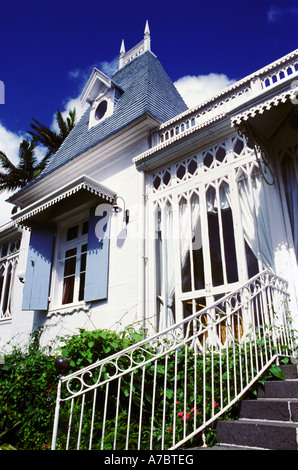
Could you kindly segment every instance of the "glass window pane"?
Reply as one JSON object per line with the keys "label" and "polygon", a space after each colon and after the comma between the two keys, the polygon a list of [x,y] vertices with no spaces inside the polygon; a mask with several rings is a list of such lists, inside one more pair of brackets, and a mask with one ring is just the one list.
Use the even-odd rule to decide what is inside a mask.
{"label": "glass window pane", "polygon": [[64,279],[63,293],[62,304],[65,304],[70,303],[73,301],[74,285],[75,277],[73,276]]}
{"label": "glass window pane", "polygon": [[79,227],[80,226],[76,225],[72,227],[70,227],[67,231],[67,235],[66,240],[69,241],[74,239],[77,238],[78,234],[78,231]]}
{"label": "glass window pane", "polygon": [[65,260],[64,273],[64,277],[75,274],[76,260],[76,258],[74,257]]}
{"label": "glass window pane", "polygon": [[72,248],[74,249],[67,250],[65,253],[65,258],[67,258],[71,257],[76,256],[77,250],[76,248]]}
{"label": "glass window pane", "polygon": [[218,210],[219,205],[216,194],[216,189],[211,185],[206,192],[206,197],[208,216],[208,233],[210,249],[210,256],[212,276],[212,280],[213,286],[218,286],[224,283],[223,276],[221,252],[219,229],[219,225]]}
{"label": "glass window pane", "polygon": [[82,235],[88,234],[89,225],[89,221],[85,221],[83,224],[82,229]]}
{"label": "glass window pane", "polygon": [[237,261],[235,245],[234,232],[233,220],[232,213],[231,209],[227,208],[229,209],[222,211],[222,220],[223,228],[224,244],[225,256],[227,276],[227,280],[229,283],[238,282],[238,276]]}
{"label": "glass window pane", "polygon": [[85,280],[85,272],[83,272],[80,274],[80,278],[79,295],[79,301],[84,300],[84,296]]}
{"label": "glass window pane", "polygon": [[213,286],[218,286],[223,284],[223,277],[222,264],[220,243],[218,213],[208,213],[208,230],[210,247],[210,251],[211,265]]}
{"label": "glass window pane", "polygon": [[86,270],[86,253],[85,253],[81,255],[81,261],[80,270],[81,272]]}

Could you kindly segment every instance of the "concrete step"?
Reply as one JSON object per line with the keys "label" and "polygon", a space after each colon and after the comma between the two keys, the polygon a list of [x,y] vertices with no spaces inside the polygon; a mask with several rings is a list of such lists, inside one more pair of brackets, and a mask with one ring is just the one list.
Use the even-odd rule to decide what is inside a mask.
{"label": "concrete step", "polygon": [[218,438],[222,446],[225,445],[241,446],[275,450],[298,450],[297,437],[298,423],[277,421],[253,420],[240,419],[236,421],[218,421],[216,429]]}
{"label": "concrete step", "polygon": [[284,374],[286,379],[294,379],[298,378],[298,367],[297,365],[289,364],[287,365],[280,365],[280,367],[282,370]]}
{"label": "concrete step", "polygon": [[259,399],[257,400],[245,400],[241,403],[240,414],[239,418],[250,419],[255,419],[281,421],[285,421],[298,422],[298,399]]}
{"label": "concrete step", "polygon": [[205,447],[195,448],[191,450],[230,450],[228,451],[234,450],[238,450],[236,451],[242,450],[240,451],[247,450],[255,450],[253,451],[260,450],[270,450],[268,449],[261,448],[255,447],[250,447],[238,445],[221,444],[217,444],[211,447]]}
{"label": "concrete step", "polygon": [[271,381],[265,382],[264,387],[258,389],[258,398],[298,398],[298,379],[291,379],[283,381],[279,380],[275,381]]}
{"label": "concrete step", "polygon": [[241,449],[286,450],[298,450],[298,371],[296,363],[280,367],[284,373],[286,380],[275,380],[265,382],[264,386],[259,388],[256,400],[245,400],[241,402],[240,415],[238,420],[234,421],[218,421],[216,428],[217,436],[219,440],[220,444],[211,448],[215,450],[238,450],[240,445]]}

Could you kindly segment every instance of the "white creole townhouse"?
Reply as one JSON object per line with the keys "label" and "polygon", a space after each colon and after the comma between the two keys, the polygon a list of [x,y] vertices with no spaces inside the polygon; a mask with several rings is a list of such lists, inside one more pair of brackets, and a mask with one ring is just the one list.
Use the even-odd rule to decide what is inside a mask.
{"label": "white creole townhouse", "polygon": [[[75,332],[77,328],[108,328],[140,321],[145,328],[161,330],[213,303],[266,268],[289,281],[292,315],[296,323],[298,282],[298,108],[297,103],[298,49],[234,84],[216,96],[192,109],[187,107],[151,49],[149,28],[147,23],[143,41],[126,53],[122,43],[118,69],[110,78],[95,67],[80,97],[89,107],[38,178],[8,199],[18,210],[0,232],[0,342],[27,340],[28,334],[41,325],[48,325],[42,338],[45,343],[64,333]],[[120,210],[112,208],[116,202]]]}

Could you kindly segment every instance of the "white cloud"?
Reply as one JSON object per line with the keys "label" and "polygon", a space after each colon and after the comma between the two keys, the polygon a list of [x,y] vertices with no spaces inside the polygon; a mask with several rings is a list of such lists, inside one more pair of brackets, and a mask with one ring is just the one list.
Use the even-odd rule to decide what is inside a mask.
{"label": "white cloud", "polygon": [[68,72],[70,78],[74,78],[75,79],[79,77],[80,77],[81,73],[81,70],[79,69],[75,69]]}
{"label": "white cloud", "polygon": [[217,94],[235,82],[235,80],[230,79],[224,74],[211,73],[207,75],[191,76],[185,76],[177,80],[174,84],[183,98],[188,107],[193,107],[205,101],[213,96]]}
{"label": "white cloud", "polygon": [[[25,135],[19,135],[7,130],[0,122],[0,150],[3,151],[12,162],[13,164],[17,164],[18,160],[19,146],[21,142],[25,137]],[[6,202],[6,200],[13,192],[4,191],[0,193],[0,226],[9,221],[10,219],[11,213],[13,206],[12,204]]]}
{"label": "white cloud", "polygon": [[298,7],[283,7],[272,5],[267,12],[267,19],[269,23],[275,23],[283,19],[287,16],[297,16],[298,14]]}
{"label": "white cloud", "polygon": [[10,192],[6,191],[1,193],[0,194],[0,226],[1,226],[10,221],[11,216],[11,212],[13,208],[13,204],[6,202],[6,199],[13,194],[13,191]]}
{"label": "white cloud", "polygon": [[[19,147],[22,140],[29,137],[27,134],[16,134],[8,130],[0,123],[0,150],[3,151],[12,162],[13,164],[17,165],[19,161]],[[0,226],[4,224],[10,220],[11,212],[13,208],[13,205],[5,201],[16,191],[5,191],[0,193]],[[39,147],[35,148],[35,155],[38,161],[42,159],[45,156],[46,150]],[[0,171],[2,171],[1,166],[0,167]]]}
{"label": "white cloud", "polygon": [[[81,103],[80,97],[76,97],[78,98],[71,98],[67,101],[65,105],[64,110],[60,110],[63,118],[65,119],[68,117],[70,109],[71,110],[76,109],[76,121],[77,123],[85,111],[88,107],[88,106],[87,102],[83,107]],[[51,129],[57,132],[59,132],[59,131],[56,119],[56,114],[54,114],[52,122]]]}
{"label": "white cloud", "polygon": [[119,57],[116,57],[110,61],[104,61],[100,62],[99,66],[99,70],[101,71],[109,77],[110,77],[118,70],[119,64]]}
{"label": "white cloud", "polygon": [[14,164],[18,162],[18,158],[19,146],[21,142],[24,138],[26,136],[22,135],[18,135],[10,131],[8,131],[0,122],[0,150],[4,152],[7,156]]}

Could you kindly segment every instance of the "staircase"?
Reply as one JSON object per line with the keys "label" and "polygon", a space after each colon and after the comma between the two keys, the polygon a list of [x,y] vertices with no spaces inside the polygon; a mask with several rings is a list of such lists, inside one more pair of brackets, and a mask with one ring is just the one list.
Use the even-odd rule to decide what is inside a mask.
{"label": "staircase", "polygon": [[[232,292],[216,301],[213,305],[205,308],[166,329],[144,339],[119,352],[66,376],[59,375],[51,449],[110,450],[174,450],[186,445],[207,428],[218,422],[218,437],[225,446],[260,447],[265,449],[290,448],[297,449],[296,433],[298,426],[297,394],[298,378],[296,369],[296,375],[284,382],[266,384],[265,392],[260,391],[258,401],[243,404],[240,420],[236,422],[226,422],[218,420],[250,390],[271,365],[276,363],[280,357],[292,357],[295,352],[288,303],[287,282],[268,271],[263,271]],[[223,444],[212,448],[223,450]]]}
{"label": "staircase", "polygon": [[258,390],[258,396],[256,400],[243,400],[241,404],[240,415],[239,420],[233,421],[218,421],[216,429],[220,444],[209,449],[212,450],[298,450],[298,365],[280,366],[282,367],[286,380],[270,381],[266,382],[263,387]]}

